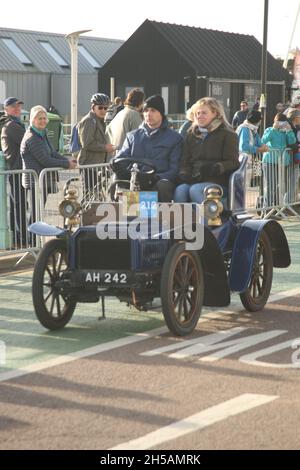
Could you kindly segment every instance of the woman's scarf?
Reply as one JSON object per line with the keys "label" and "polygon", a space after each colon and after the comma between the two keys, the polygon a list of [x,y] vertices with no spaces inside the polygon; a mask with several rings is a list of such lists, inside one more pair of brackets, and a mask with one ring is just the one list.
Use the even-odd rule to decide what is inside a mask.
{"label": "woman's scarf", "polygon": [[252,133],[255,134],[259,131],[258,130],[259,126],[253,124],[246,120],[241,124],[240,128],[241,127],[244,127],[249,128]]}
{"label": "woman's scarf", "polygon": [[277,129],[282,132],[287,132],[291,131],[291,127],[288,121],[275,121],[272,128]]}
{"label": "woman's scarf", "polygon": [[206,127],[208,128],[199,127],[201,126],[195,125],[192,130],[192,131],[196,137],[197,138],[203,140],[208,136],[208,134],[212,132],[218,128],[223,122],[221,119],[217,118],[216,118]]}
{"label": "woman's scarf", "polygon": [[41,130],[36,128],[36,127],[32,125],[30,126],[34,131],[34,132],[42,137],[44,137],[46,134],[46,129]]}

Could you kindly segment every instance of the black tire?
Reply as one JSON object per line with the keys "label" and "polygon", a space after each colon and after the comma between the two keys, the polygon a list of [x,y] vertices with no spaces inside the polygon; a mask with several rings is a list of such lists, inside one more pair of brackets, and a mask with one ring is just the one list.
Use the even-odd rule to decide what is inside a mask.
{"label": "black tire", "polygon": [[273,259],[272,250],[269,238],[265,232],[261,232],[259,239],[257,243],[256,252],[253,268],[249,285],[246,291],[240,294],[241,301],[246,310],[251,312],[255,312],[263,309],[268,300],[272,285],[273,271]]}
{"label": "black tire", "polygon": [[32,285],[32,291],[33,303],[36,315],[41,324],[46,328],[50,330],[55,330],[63,328],[70,320],[76,307],[76,301],[64,294],[61,287],[58,287],[54,284],[61,278],[62,274],[66,268],[66,246],[64,240],[54,239],[46,243],[39,255],[35,264]]}
{"label": "black tire", "polygon": [[185,251],[185,243],[176,243],[169,250],[162,269],[161,282],[161,297],[163,314],[167,325],[169,329],[174,335],[183,336],[190,334],[197,325],[201,312],[203,302],[204,288],[204,277],[200,259],[197,253],[193,251]]}

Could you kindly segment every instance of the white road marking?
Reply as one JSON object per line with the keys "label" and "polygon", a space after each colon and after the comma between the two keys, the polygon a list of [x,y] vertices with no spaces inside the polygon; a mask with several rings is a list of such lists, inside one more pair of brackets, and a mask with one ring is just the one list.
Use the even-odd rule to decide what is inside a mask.
{"label": "white road marking", "polygon": [[[24,368],[0,373],[0,383],[9,380],[36,372],[59,365],[71,362],[75,360],[91,356],[106,351],[138,342],[167,333],[168,331],[167,327],[160,328],[128,337],[119,339],[69,354],[63,355],[47,361],[33,364]],[[240,305],[237,305],[232,308],[227,310],[209,311],[203,314],[200,319],[200,322],[209,319],[216,319],[225,314],[230,315],[243,310]],[[300,294],[300,288],[290,289],[270,296],[268,303],[272,302]],[[22,275],[25,273],[19,273],[15,275]],[[198,337],[196,341],[200,341]]]}
{"label": "white road marking", "polygon": [[175,439],[183,436],[189,433],[201,430],[211,425],[254,408],[271,402],[280,397],[278,396],[251,394],[244,394],[202,411],[189,417],[166,426],[155,431],[147,434],[139,438],[122,443],[108,450],[142,450],[149,449]]}
{"label": "white road marking", "polygon": [[52,367],[60,365],[91,356],[121,347],[130,345],[168,332],[167,326],[161,328],[157,328],[144,333],[140,333],[127,337],[115,340],[79,351],[54,358],[43,362],[37,363],[21,369],[5,372],[0,374],[0,382],[6,381],[12,379],[36,372]]}
{"label": "white road marking", "polygon": [[294,288],[292,289],[273,294],[269,297],[267,305],[268,304],[279,300],[297,295],[300,294],[300,288]]}
{"label": "white road marking", "polygon": [[[202,336],[188,340],[179,341],[170,345],[165,346],[147,351],[140,354],[142,356],[155,356],[173,351],[178,349],[182,350],[186,348],[193,347],[199,348],[220,342],[227,338],[242,332],[247,328],[237,327],[232,329],[219,331],[215,333],[209,333],[208,335]],[[185,357],[193,354],[187,354],[184,356],[179,357]],[[176,357],[178,356],[173,354],[172,357]]]}

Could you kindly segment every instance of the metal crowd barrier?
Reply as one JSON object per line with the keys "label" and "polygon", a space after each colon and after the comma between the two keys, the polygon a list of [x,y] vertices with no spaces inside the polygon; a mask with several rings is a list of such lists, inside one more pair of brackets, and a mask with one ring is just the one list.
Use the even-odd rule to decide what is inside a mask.
{"label": "metal crowd barrier", "polygon": [[[31,170],[8,170],[0,169],[0,256],[16,253],[16,254],[29,253],[36,254],[41,247],[39,237],[33,236],[28,232],[28,226],[35,221],[40,219],[39,202],[39,187],[37,174]],[[22,178],[25,174],[31,179],[32,189],[24,190],[22,183]]]}
{"label": "metal crowd barrier", "polygon": [[100,164],[96,165],[82,165],[73,170],[65,170],[61,168],[47,168],[42,171],[39,176],[40,206],[41,221],[55,225],[62,226],[62,218],[59,212],[59,204],[63,199],[66,192],[69,188],[76,190],[79,201],[84,211],[88,210],[92,203],[108,200],[108,191],[110,183],[111,172],[109,164]]}
{"label": "metal crowd barrier", "polygon": [[[34,171],[26,170],[6,171],[3,164],[0,168],[0,256],[9,253],[36,253],[44,242],[40,237],[32,236],[27,230],[30,223],[40,220],[50,224],[62,226],[63,221],[59,211],[59,204],[69,188],[75,188],[83,211],[87,211],[94,202],[109,201],[109,189],[111,177],[111,170],[109,164],[87,165],[80,166],[74,170],[65,170],[61,168],[48,168],[43,170],[38,177]],[[246,193],[245,198],[247,211],[251,212],[256,216],[266,218],[274,216],[282,218],[290,216],[299,216],[295,206],[300,205],[299,191],[299,165],[294,163],[292,152],[286,148],[283,153],[278,150],[271,150],[266,161],[265,154],[249,155],[246,173]],[[32,189],[24,191],[21,177],[26,174],[32,179]]]}
{"label": "metal crowd barrier", "polygon": [[273,217],[284,218],[290,216],[299,216],[294,207],[299,205],[298,185],[299,177],[299,165],[294,164],[292,151],[287,148],[282,152],[277,149],[273,149],[263,154],[249,155],[246,182],[246,209],[263,218],[268,218]]}

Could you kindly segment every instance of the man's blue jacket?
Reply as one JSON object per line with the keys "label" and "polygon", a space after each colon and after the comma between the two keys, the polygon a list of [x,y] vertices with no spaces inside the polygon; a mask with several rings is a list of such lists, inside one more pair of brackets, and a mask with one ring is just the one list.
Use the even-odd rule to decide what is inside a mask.
{"label": "man's blue jacket", "polygon": [[157,174],[160,179],[166,179],[175,182],[179,172],[179,164],[182,153],[183,137],[173,130],[168,128],[168,122],[165,118],[158,129],[152,130],[144,123],[137,129],[128,133],[125,140],[122,148],[116,156],[117,158],[128,157],[140,160],[146,159],[151,161],[156,168]]}

